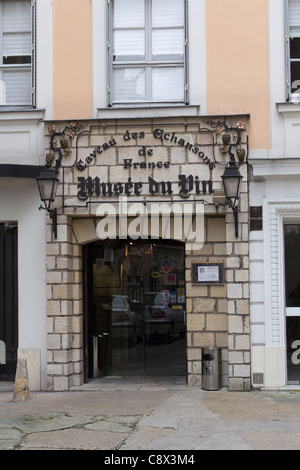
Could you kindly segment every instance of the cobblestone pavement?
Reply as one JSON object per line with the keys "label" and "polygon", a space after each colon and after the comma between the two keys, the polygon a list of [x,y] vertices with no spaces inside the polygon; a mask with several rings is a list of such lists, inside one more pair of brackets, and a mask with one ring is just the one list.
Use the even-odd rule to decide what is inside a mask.
{"label": "cobblestone pavement", "polygon": [[128,451],[148,450],[165,451],[229,450],[300,450],[300,391],[285,390],[275,391],[229,392],[226,388],[216,392],[209,392],[196,388],[187,387],[182,379],[158,378],[149,379],[108,377],[104,379],[92,381],[83,386],[68,392],[31,392],[31,400],[24,402],[13,402],[14,383],[0,383],[0,450],[85,450]]}

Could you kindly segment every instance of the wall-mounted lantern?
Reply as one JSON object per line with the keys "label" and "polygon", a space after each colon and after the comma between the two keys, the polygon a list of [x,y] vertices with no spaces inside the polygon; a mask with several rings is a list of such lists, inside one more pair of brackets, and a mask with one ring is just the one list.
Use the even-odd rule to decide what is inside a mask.
{"label": "wall-mounted lantern", "polygon": [[57,238],[57,208],[52,209],[51,206],[55,199],[58,185],[59,181],[56,172],[48,165],[43,169],[42,169],[38,177],[36,178],[38,186],[40,197],[44,205],[39,206],[39,209],[43,209],[48,212],[52,221],[52,227],[53,233],[55,238]]}
{"label": "wall-mounted lantern", "polygon": [[225,196],[229,203],[229,207],[233,210],[235,222],[235,235],[238,239],[238,202],[239,198],[240,188],[241,181],[243,177],[241,176],[238,168],[236,165],[235,161],[230,161],[229,165],[225,169],[223,176],[222,174],[222,179],[224,188]]}

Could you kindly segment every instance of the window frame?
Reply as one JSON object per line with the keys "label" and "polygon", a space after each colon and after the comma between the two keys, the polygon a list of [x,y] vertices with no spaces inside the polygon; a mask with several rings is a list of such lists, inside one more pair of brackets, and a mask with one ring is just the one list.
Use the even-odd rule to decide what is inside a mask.
{"label": "window frame", "polygon": [[[30,72],[31,82],[31,89],[30,98],[28,95],[28,104],[21,104],[17,103],[11,104],[8,103],[0,104],[0,111],[10,109],[31,109],[36,107],[36,0],[30,0],[31,12],[31,64],[19,64],[5,65],[0,62],[0,72],[9,70],[17,72],[25,70]],[[0,31],[1,38],[0,41],[0,49],[2,52],[2,40],[3,34],[1,29]],[[0,17],[2,14],[3,2],[0,0]]]}
{"label": "window frame", "polygon": [[[300,62],[300,58],[298,59],[291,59],[290,46],[290,0],[285,0],[284,6],[285,10],[284,14],[285,18],[285,41],[286,73],[286,102],[300,102],[300,87],[298,87],[299,92],[297,93],[296,92],[292,93],[291,84],[292,86],[291,79],[291,62]],[[297,94],[298,96],[294,96]],[[300,23],[299,26],[300,28]]]}
{"label": "window frame", "polygon": [[[107,0],[107,101],[109,107],[121,107],[128,106],[132,107],[143,106],[168,105],[185,105],[189,104],[188,69],[188,0],[183,0],[184,6],[184,22],[183,26],[184,38],[184,46],[183,61],[172,60],[146,61],[129,61],[116,63],[113,59],[114,42],[113,14],[114,0]],[[184,80],[183,100],[151,100],[147,99],[138,101],[114,101],[113,73],[115,68],[130,68],[141,67],[145,69],[145,74],[149,73],[153,64],[153,69],[158,68],[172,66],[183,68]],[[148,15],[148,21],[145,25],[145,29],[146,35],[145,42],[146,56],[149,51],[148,35],[147,32],[151,27]],[[148,14],[151,7],[151,0],[145,0],[145,9],[148,9]],[[146,95],[151,87],[152,81],[147,79],[148,87],[145,83]]]}

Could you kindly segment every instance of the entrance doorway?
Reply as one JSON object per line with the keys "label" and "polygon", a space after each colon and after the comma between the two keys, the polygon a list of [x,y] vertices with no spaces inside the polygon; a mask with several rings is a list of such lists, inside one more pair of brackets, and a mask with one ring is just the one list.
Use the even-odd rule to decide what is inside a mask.
{"label": "entrance doorway", "polygon": [[15,376],[17,360],[18,338],[18,264],[17,241],[17,227],[11,226],[6,226],[3,222],[0,225],[0,380],[14,380]]}
{"label": "entrance doorway", "polygon": [[287,355],[287,384],[300,384],[300,224],[284,224],[285,261],[285,289],[286,311],[286,333]]}
{"label": "entrance doorway", "polygon": [[186,321],[185,298],[185,257],[184,244],[178,242],[158,240],[154,243],[139,241],[108,240],[93,243],[84,247],[85,350],[86,379],[108,375],[136,376],[153,375],[179,376],[186,375],[186,344],[185,333]]}

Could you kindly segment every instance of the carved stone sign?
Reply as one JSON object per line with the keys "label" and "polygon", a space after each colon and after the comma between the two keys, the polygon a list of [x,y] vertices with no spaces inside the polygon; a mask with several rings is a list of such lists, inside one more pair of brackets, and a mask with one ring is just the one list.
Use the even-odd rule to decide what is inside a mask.
{"label": "carved stone sign", "polygon": [[[130,196],[132,195],[139,196],[143,194],[144,183],[138,182],[132,182],[130,177],[126,182],[118,182],[114,183],[108,182],[102,182],[99,177],[91,178],[78,177],[78,199],[84,201],[90,197],[109,196],[118,196],[123,195]],[[194,177],[191,175],[178,175],[179,181],[179,196],[183,198],[188,198],[194,190],[196,195],[203,194],[213,194],[213,182],[210,180],[200,181],[198,176]],[[162,195],[173,195],[172,182],[168,181],[157,182],[153,178],[148,177],[148,193],[155,195],[161,194]]]}
{"label": "carved stone sign", "polygon": [[[185,200],[191,196],[211,196],[216,189],[220,189],[220,168],[224,171],[226,153],[233,159],[232,148],[235,147],[237,157],[245,153],[241,141],[241,130],[243,126],[229,127],[223,122],[216,120],[207,122],[208,127],[203,127],[198,123],[190,125],[192,130],[186,131],[189,123],[179,124],[166,123],[162,125],[152,126],[148,124],[114,124],[109,128],[109,124],[89,125],[72,123],[61,131],[53,125],[49,126],[50,136],[50,151],[47,155],[47,163],[53,161],[57,152],[56,168],[57,172],[64,166],[63,181],[63,191],[64,203],[68,200],[74,204],[74,195],[78,201],[95,202],[110,198],[117,198],[122,195],[130,197],[150,196],[179,197]],[[223,159],[222,163],[216,158],[215,149],[221,137],[219,150]],[[223,132],[220,138],[217,136]]]}
{"label": "carved stone sign", "polygon": [[[192,143],[179,136],[174,132],[165,132],[165,129],[158,128],[153,131],[153,137],[160,140],[162,144],[166,142],[172,143],[184,149],[188,149],[198,156],[210,169],[214,169],[215,165],[205,154],[205,153]],[[88,155],[84,160],[85,161],[80,160],[77,162],[76,167],[79,171],[84,171],[87,165],[93,164],[97,156],[100,155],[107,150],[117,145],[115,138],[113,138],[103,144],[94,148],[93,152]],[[166,168],[170,168],[170,161],[161,162],[163,161],[154,162],[152,161],[149,162],[141,161],[134,162],[132,158],[123,159],[123,168],[126,169],[130,168],[134,169],[141,168],[139,169]],[[143,139],[145,136],[145,131],[130,134],[129,130],[126,130],[123,136],[123,140],[127,142],[131,140]],[[152,157],[154,154],[154,149],[146,146],[141,146],[137,153],[139,157]]]}

